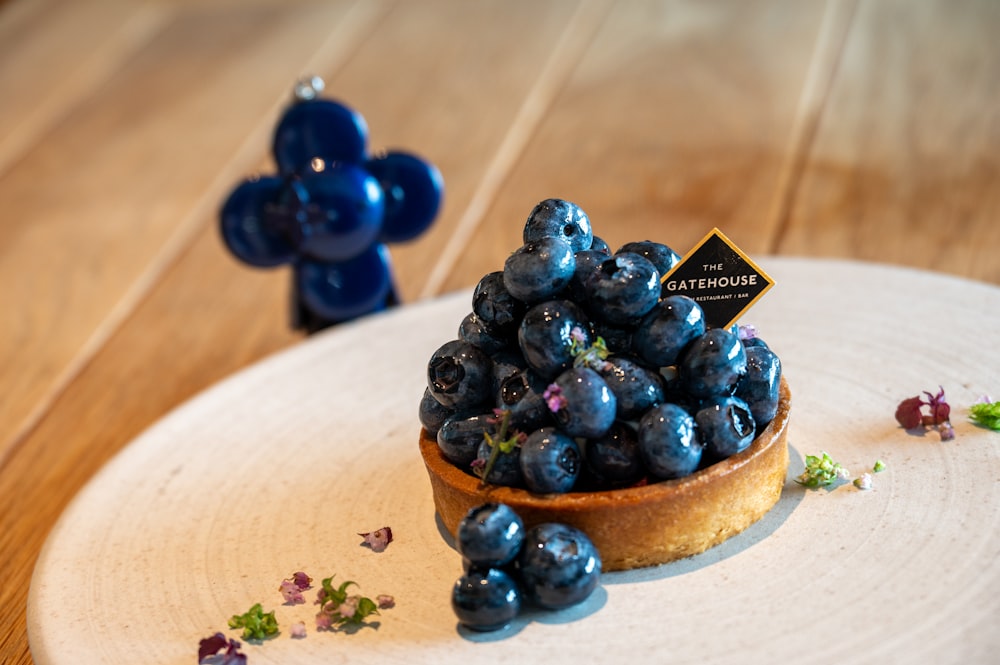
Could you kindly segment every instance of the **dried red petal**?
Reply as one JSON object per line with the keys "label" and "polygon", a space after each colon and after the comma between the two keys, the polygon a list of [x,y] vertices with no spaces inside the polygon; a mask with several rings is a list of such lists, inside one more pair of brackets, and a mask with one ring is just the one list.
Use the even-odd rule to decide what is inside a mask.
{"label": "dried red petal", "polygon": [[223,633],[219,632],[210,637],[202,639],[199,643],[198,658],[199,663],[203,662],[205,659],[215,655],[227,646],[228,641]]}
{"label": "dried red petal", "polygon": [[904,429],[914,429],[923,426],[923,416],[920,410],[923,402],[919,396],[915,396],[904,400],[898,405],[895,414],[895,418]]}

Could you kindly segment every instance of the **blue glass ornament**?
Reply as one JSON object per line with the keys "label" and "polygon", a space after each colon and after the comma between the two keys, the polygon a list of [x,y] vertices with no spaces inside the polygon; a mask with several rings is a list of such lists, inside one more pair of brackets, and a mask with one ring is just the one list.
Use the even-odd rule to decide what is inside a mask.
{"label": "blue glass ornament", "polygon": [[409,153],[394,150],[374,156],[367,155],[368,130],[363,117],[341,103],[319,98],[323,81],[314,77],[296,84],[296,101],[284,112],[275,129],[273,149],[278,175],[246,179],[231,192],[220,212],[220,231],[226,245],[239,260],[261,268],[285,264],[292,265],[292,325],[309,333],[399,304],[387,244],[415,239],[431,225],[441,205],[443,181],[436,167]]}

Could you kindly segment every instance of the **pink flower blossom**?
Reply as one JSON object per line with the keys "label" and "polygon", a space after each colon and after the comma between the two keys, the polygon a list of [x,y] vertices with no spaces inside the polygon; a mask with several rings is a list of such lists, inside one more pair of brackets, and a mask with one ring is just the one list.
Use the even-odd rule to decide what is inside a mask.
{"label": "pink flower blossom", "polygon": [[364,542],[375,552],[381,552],[385,550],[388,544],[392,542],[393,536],[391,528],[387,526],[374,531],[366,533],[357,534],[364,538]]}
{"label": "pink flower blossom", "polygon": [[306,627],[304,622],[300,621],[291,624],[289,628],[291,638],[302,638],[306,637]]}
{"label": "pink flower blossom", "polygon": [[385,594],[381,594],[376,597],[376,601],[378,605],[379,609],[389,609],[395,607],[395,601],[393,596]]}

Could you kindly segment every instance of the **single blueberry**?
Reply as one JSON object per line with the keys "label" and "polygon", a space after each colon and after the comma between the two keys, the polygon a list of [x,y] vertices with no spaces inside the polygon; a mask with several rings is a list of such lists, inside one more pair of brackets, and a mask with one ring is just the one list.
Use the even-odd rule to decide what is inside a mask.
{"label": "single blueberry", "polygon": [[627,423],[617,420],[604,436],[587,440],[585,454],[589,468],[600,481],[615,486],[631,484],[641,479],[645,470],[639,448],[637,432]]}
{"label": "single blueberry", "polygon": [[581,603],[589,597],[599,584],[602,563],[600,555],[590,538],[581,530],[568,525],[555,523],[542,523],[528,530],[521,553],[516,561],[516,570],[526,597],[535,604],[546,609],[562,609]]}
{"label": "single blueberry", "polygon": [[458,338],[475,346],[485,353],[491,355],[508,347],[509,343],[505,337],[499,336],[486,326],[474,312],[470,312],[461,322],[458,332]]}
{"label": "single blueberry", "polygon": [[565,200],[552,198],[544,200],[537,204],[529,215],[524,228],[523,243],[529,243],[544,238],[552,237],[559,238],[570,244],[573,252],[592,248],[593,232],[588,216],[578,205]]}
{"label": "single blueberry", "polygon": [[746,449],[752,443],[755,433],[754,419],[746,403],[740,398],[733,396],[723,396],[707,400],[694,416],[700,439],[708,456],[713,460],[723,459]]}
{"label": "single blueberry", "polygon": [[470,410],[488,403],[492,397],[492,361],[488,355],[467,341],[461,340],[452,340],[439,347],[432,355],[428,363],[428,387],[435,398],[445,406],[454,410]]}
{"label": "single blueberry", "polygon": [[781,363],[779,358],[769,347],[760,345],[745,346],[747,359],[747,373],[737,384],[735,395],[746,402],[754,418],[756,429],[761,432],[776,415],[780,396]]}
{"label": "single blueberry", "polygon": [[615,396],[617,405],[617,417],[624,420],[632,420],[638,418],[652,407],[663,402],[665,398],[663,380],[660,374],[625,356],[613,355],[608,358],[597,370]]}
{"label": "single blueberry", "polygon": [[678,366],[682,386],[690,394],[698,398],[705,398],[732,394],[737,384],[747,371],[747,357],[744,347],[737,336],[722,328],[708,329],[704,334],[692,341],[683,353]]}
{"label": "single blueberry", "polygon": [[489,461],[493,455],[494,448],[485,439],[480,443],[477,453],[477,458],[473,466],[473,472],[486,483],[499,486],[512,487],[519,487],[524,485],[520,462],[520,447],[516,446],[509,452],[499,451],[494,460],[492,467],[489,466]]}
{"label": "single blueberry", "polygon": [[492,330],[499,336],[514,334],[527,308],[524,303],[511,295],[504,282],[504,274],[501,270],[486,274],[479,282],[473,292],[472,305],[473,311],[487,328]]}
{"label": "single blueberry", "polygon": [[647,240],[626,243],[615,253],[622,253],[626,252],[639,254],[652,262],[662,277],[681,261],[681,256],[665,244]]}
{"label": "single blueberry", "polygon": [[632,350],[646,363],[659,367],[674,365],[682,352],[693,340],[704,334],[706,326],[703,310],[697,302],[687,296],[673,295],[663,299],[644,317],[636,329],[632,339]]}
{"label": "single blueberry", "polygon": [[584,286],[589,275],[601,265],[609,257],[606,253],[591,249],[589,250],[582,250],[575,253],[575,268],[574,273],[563,293],[563,297],[576,302],[584,302],[588,296]]}
{"label": "single blueberry", "polygon": [[493,413],[469,415],[461,413],[452,416],[444,421],[437,433],[437,441],[439,448],[446,459],[459,468],[465,471],[471,472],[472,462],[477,459],[479,445],[484,439],[484,432],[493,430],[495,417]]}
{"label": "single blueberry", "polygon": [[502,570],[492,568],[486,569],[473,568],[457,580],[452,592],[452,607],[460,624],[472,630],[484,632],[498,630],[504,628],[519,614],[521,607],[521,591],[511,576]]}
{"label": "single blueberry", "polygon": [[452,410],[442,405],[434,398],[429,389],[425,389],[419,405],[419,419],[423,427],[432,436],[436,435],[438,431],[445,421],[455,413]]}
{"label": "single blueberry", "polygon": [[541,494],[568,492],[579,475],[583,461],[581,451],[573,439],[552,427],[546,427],[531,433],[521,446],[520,461],[525,485],[530,491]]}
{"label": "single blueberry", "polygon": [[513,297],[526,303],[536,303],[554,297],[567,286],[575,273],[575,256],[571,247],[568,243],[556,237],[546,237],[524,244],[506,259],[503,272],[503,282],[507,290]]}
{"label": "single blueberry", "polygon": [[497,407],[510,411],[509,427],[524,433],[528,433],[553,424],[552,413],[544,397],[545,383],[530,370],[525,369],[516,372],[507,377],[500,385],[497,396]]}
{"label": "single blueberry", "polygon": [[591,345],[590,324],[582,309],[569,300],[554,300],[535,305],[526,312],[518,331],[518,342],[525,360],[543,379],[551,379],[573,364],[574,357],[573,353],[574,343],[578,346],[587,347]]}
{"label": "single blueberry", "polygon": [[569,436],[591,438],[600,436],[607,432],[616,418],[617,410],[617,399],[605,380],[594,370],[588,367],[572,367],[558,376],[553,386],[549,387],[549,406],[558,427]]}
{"label": "single blueberry", "polygon": [[493,567],[501,567],[513,561],[520,551],[525,535],[525,528],[522,520],[514,510],[506,504],[490,502],[474,507],[462,518],[456,530],[456,547],[461,555],[475,565]]}
{"label": "single blueberry", "polygon": [[601,253],[608,257],[612,255],[611,249],[605,240],[595,235],[593,238],[590,249]]}
{"label": "single blueberry", "polygon": [[688,475],[697,469],[703,453],[703,447],[698,438],[695,420],[687,411],[678,405],[666,403],[653,408],[646,413],[639,422],[638,433],[640,451],[645,464],[650,473],[661,479],[679,478]]}
{"label": "single blueberry", "polygon": [[584,287],[587,297],[587,310],[597,318],[619,325],[636,323],[657,304],[660,296],[660,274],[649,260],[637,254],[624,253],[614,255],[601,263],[599,267],[588,275]]}

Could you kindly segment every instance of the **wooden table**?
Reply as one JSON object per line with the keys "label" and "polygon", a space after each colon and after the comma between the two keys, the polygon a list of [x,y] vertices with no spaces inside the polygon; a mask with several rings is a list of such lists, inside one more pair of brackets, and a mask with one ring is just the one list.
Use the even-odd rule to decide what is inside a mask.
{"label": "wooden table", "polygon": [[[446,201],[436,225],[416,242],[392,248],[399,286],[408,303],[472,285],[519,244],[524,218],[536,201],[555,195],[578,201],[611,247],[648,236],[684,252],[716,225],[751,255],[844,257],[931,269],[1000,285],[1000,4],[988,0],[752,1],[747,2],[463,0],[385,2],[311,0],[195,3],[182,0],[6,0],[0,11],[0,303],[0,661],[13,665],[31,662],[25,629],[25,603],[32,567],[49,530],[72,497],[108,458],[176,405],[232,372],[303,338],[288,326],[288,273],[247,268],[228,255],[217,234],[217,208],[234,184],[251,173],[270,171],[269,135],[296,79],[307,72],[323,76],[328,94],[358,109],[369,123],[372,147],[414,150],[439,166],[446,183]],[[913,293],[914,317],[934,316]]]}

